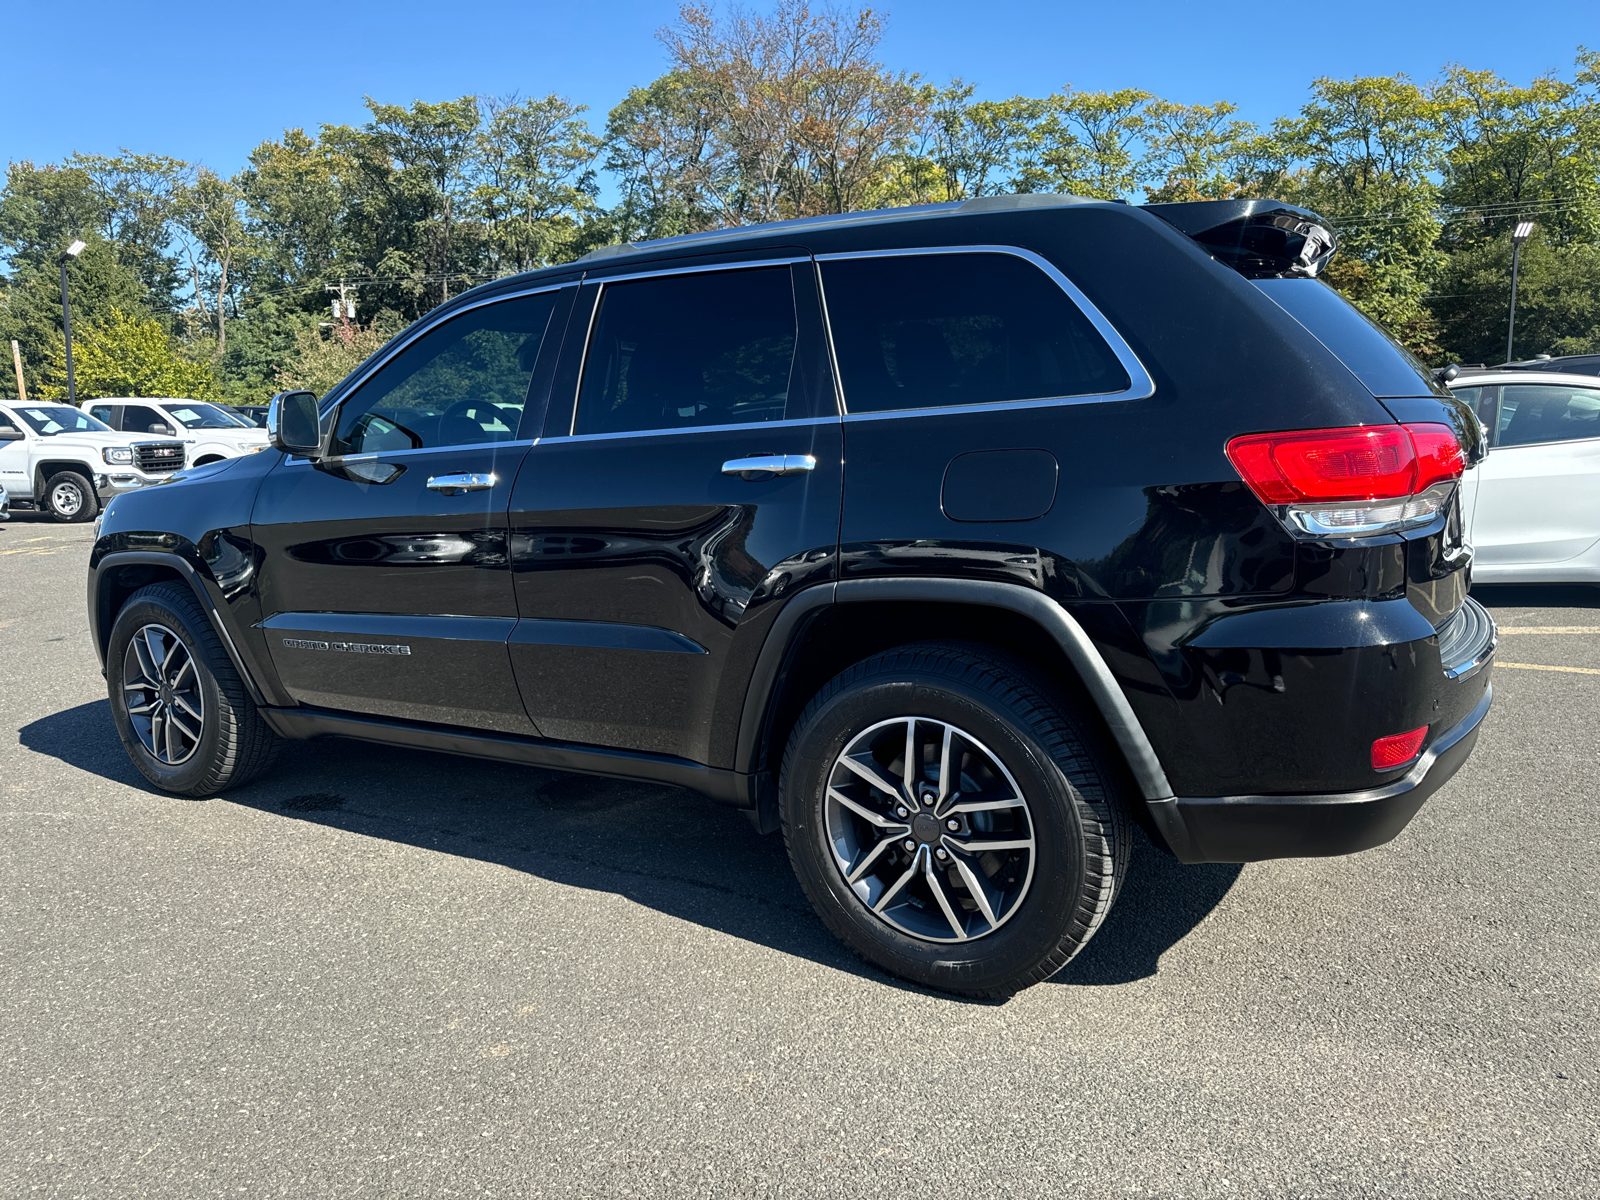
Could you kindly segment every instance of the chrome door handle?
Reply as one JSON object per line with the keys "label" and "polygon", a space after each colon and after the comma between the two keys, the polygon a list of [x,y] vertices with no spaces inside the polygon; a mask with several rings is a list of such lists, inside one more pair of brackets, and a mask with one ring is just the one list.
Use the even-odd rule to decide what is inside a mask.
{"label": "chrome door handle", "polygon": [[493,473],[462,473],[429,477],[426,484],[427,488],[449,495],[464,492],[488,490],[494,487],[498,477]]}
{"label": "chrome door handle", "polygon": [[812,471],[817,464],[813,455],[762,455],[729,460],[722,465],[722,473],[726,475],[743,475],[747,473],[765,473],[775,475],[794,475]]}

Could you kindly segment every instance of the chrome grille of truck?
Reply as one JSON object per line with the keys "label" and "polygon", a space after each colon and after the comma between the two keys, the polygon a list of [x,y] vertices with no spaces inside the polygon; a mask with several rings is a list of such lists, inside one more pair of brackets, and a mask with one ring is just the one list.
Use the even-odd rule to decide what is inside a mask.
{"label": "chrome grille of truck", "polygon": [[183,467],[185,458],[182,442],[154,442],[134,444],[134,464],[140,470],[146,473],[164,473],[178,470]]}

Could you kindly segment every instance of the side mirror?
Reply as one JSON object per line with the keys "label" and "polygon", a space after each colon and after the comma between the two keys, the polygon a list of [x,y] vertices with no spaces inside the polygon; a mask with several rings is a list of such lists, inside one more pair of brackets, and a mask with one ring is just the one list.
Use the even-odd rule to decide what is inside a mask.
{"label": "side mirror", "polygon": [[164,436],[168,437],[175,436],[175,431],[169,426],[163,423],[153,423],[148,430],[149,434],[157,436]]}
{"label": "side mirror", "polygon": [[267,420],[267,428],[271,445],[276,449],[291,454],[311,458],[319,457],[322,447],[317,397],[311,391],[291,391],[276,394],[271,400]]}
{"label": "side mirror", "polygon": [[6,427],[8,428],[0,428],[0,442],[7,442],[23,440],[25,436],[22,431],[14,428]]}

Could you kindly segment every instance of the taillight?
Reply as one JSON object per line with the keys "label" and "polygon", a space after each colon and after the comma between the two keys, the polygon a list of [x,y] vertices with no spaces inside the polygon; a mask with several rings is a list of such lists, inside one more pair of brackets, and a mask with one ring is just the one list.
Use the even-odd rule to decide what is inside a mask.
{"label": "taillight", "polygon": [[1318,537],[1368,535],[1393,532],[1429,523],[1445,505],[1464,470],[1464,454],[1452,430],[1443,424],[1411,424],[1253,434],[1234,438],[1225,446],[1229,459],[1254,494],[1277,513],[1293,533]]}
{"label": "taillight", "polygon": [[1380,772],[1392,770],[1408,763],[1418,756],[1429,727],[1423,726],[1408,732],[1375,739],[1371,747],[1371,761],[1373,769]]}

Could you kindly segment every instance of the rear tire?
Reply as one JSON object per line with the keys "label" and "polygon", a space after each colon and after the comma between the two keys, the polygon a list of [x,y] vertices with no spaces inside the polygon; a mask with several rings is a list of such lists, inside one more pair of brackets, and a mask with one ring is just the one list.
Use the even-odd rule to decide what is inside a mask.
{"label": "rear tire", "polygon": [[99,510],[98,498],[89,479],[74,471],[63,471],[55,474],[47,481],[42,505],[58,523],[76,523],[92,520]]}
{"label": "rear tire", "polygon": [[176,794],[202,798],[250,782],[272,767],[282,741],[262,719],[206,614],[188,589],[169,583],[148,586],[135,593],[118,613],[110,633],[106,659],[106,675],[114,726],[132,762],[153,785]]}
{"label": "rear tire", "polygon": [[[1020,660],[977,643],[927,642],[896,648],[855,664],[825,686],[801,714],[787,747],[779,779],[784,837],[796,875],[823,922],[867,961],[917,984],[969,996],[1000,998],[1050,977],[1086,945],[1109,911],[1127,867],[1132,830],[1081,720],[1047,680]],[[909,776],[905,768],[908,743],[916,751]]]}

